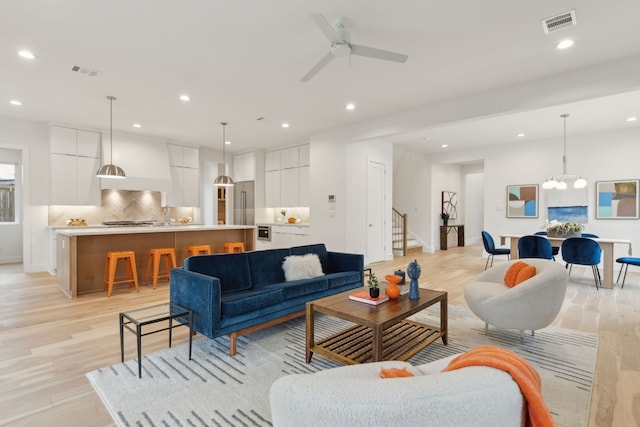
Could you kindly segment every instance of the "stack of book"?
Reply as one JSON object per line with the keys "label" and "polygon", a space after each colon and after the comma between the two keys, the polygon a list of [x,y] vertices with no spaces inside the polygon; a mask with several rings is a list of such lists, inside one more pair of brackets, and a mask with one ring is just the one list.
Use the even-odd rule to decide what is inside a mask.
{"label": "stack of book", "polygon": [[386,294],[382,294],[376,298],[372,298],[369,293],[370,290],[366,289],[361,291],[356,292],[349,295],[349,299],[354,301],[361,302],[373,305],[378,305],[385,302],[389,300],[389,298]]}

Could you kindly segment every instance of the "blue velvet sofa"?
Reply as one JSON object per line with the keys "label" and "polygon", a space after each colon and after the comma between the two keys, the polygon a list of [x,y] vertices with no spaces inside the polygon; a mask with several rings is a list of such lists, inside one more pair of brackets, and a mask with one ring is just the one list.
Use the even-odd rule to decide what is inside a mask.
{"label": "blue velvet sofa", "polygon": [[[324,243],[281,249],[274,249],[241,253],[202,255],[186,258],[183,268],[171,269],[170,286],[170,301],[194,312],[193,329],[210,338],[230,334],[230,354],[235,355],[237,337],[305,314],[306,302],[330,295],[363,286],[363,255],[327,251]],[[292,255],[304,255],[310,253],[318,254],[324,275],[317,278],[286,281],[282,265],[285,257]]]}

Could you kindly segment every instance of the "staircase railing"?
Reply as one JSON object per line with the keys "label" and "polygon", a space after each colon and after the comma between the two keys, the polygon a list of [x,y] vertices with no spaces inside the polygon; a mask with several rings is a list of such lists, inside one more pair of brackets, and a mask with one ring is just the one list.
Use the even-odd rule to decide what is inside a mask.
{"label": "staircase railing", "polygon": [[394,208],[392,208],[392,244],[393,250],[397,250],[402,251],[402,256],[406,256],[407,248],[407,214],[403,214],[398,211]]}

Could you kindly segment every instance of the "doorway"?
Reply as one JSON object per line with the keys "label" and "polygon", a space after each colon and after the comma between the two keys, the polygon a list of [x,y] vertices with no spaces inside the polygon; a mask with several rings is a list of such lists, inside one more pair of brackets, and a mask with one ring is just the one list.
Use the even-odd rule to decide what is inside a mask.
{"label": "doorway", "polygon": [[366,263],[384,261],[385,257],[385,213],[386,203],[385,184],[386,166],[385,164],[373,161],[368,161],[367,174],[366,205],[367,209],[366,254]]}

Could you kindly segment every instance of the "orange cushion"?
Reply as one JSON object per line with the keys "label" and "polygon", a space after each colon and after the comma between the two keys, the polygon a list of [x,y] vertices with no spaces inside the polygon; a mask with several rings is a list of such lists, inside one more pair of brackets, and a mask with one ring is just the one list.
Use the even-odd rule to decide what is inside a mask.
{"label": "orange cushion", "polygon": [[514,285],[515,286],[530,278],[535,276],[536,272],[536,270],[535,266],[526,266],[526,267],[520,270],[517,275]]}
{"label": "orange cushion", "polygon": [[381,368],[380,375],[381,378],[391,378],[408,377],[412,377],[415,375],[414,374],[408,371],[406,367],[402,368],[388,368],[390,369]]}
{"label": "orange cushion", "polygon": [[520,271],[529,265],[521,261],[512,264],[506,272],[504,278],[504,283],[509,287],[513,287],[516,283],[516,279]]}

